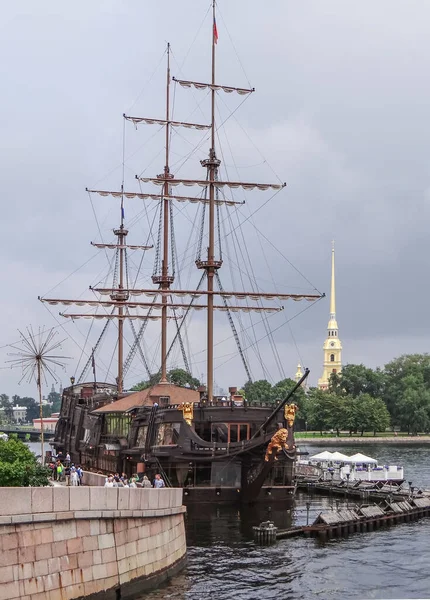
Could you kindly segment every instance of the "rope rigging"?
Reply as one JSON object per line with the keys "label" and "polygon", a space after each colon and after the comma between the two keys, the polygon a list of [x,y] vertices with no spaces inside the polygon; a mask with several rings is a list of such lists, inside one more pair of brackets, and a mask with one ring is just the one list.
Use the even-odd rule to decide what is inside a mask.
{"label": "rope rigging", "polygon": [[169,213],[170,225],[171,247],[171,257],[172,271],[172,275],[174,278],[176,269],[175,270],[176,260],[175,251],[176,245],[173,214],[172,202],[169,200]]}
{"label": "rope rigging", "polygon": [[177,331],[177,335],[182,355],[182,356],[187,373],[191,375],[191,371],[189,365],[188,360],[182,338],[179,325],[178,323],[178,319],[176,317],[176,310],[174,306],[173,308],[173,312],[175,316],[175,322]]}
{"label": "rope rigging", "polygon": [[[252,382],[252,376],[243,352],[238,334],[230,311],[228,308],[228,304],[226,299],[223,295],[222,298],[223,302],[226,308],[229,321],[238,350],[246,373],[248,378],[248,381]],[[221,282],[218,271],[215,275],[218,285],[220,291],[224,292]]]}
{"label": "rope rigging", "polygon": [[[151,377],[151,373],[145,356],[140,343],[141,335],[139,339],[135,329],[134,322],[130,319],[130,324],[131,328],[134,338],[135,342],[131,348],[124,364],[123,371],[124,375],[126,374],[136,353],[136,350],[138,350],[146,371],[149,379]],[[129,357],[134,349],[133,357],[129,361]],[[129,314],[129,310],[127,308],[127,314]]]}
{"label": "rope rigging", "polygon": [[[123,366],[123,372],[125,377],[137,352],[140,347],[140,343],[149,321],[148,319],[144,319],[142,323],[136,336],[134,327],[132,328],[134,336],[134,341],[130,348]],[[147,316],[151,316],[153,309],[151,306],[148,310]],[[155,304],[157,300],[157,296],[154,296],[153,303]],[[144,358],[143,361],[146,369],[146,358]],[[148,367],[148,374],[150,374],[150,371]],[[132,321],[129,322],[132,323]]]}
{"label": "rope rigging", "polygon": [[[168,350],[166,358],[168,358],[173,348],[176,341],[181,334],[181,330],[188,314],[189,314],[193,304],[197,297],[193,296],[191,299],[180,324],[177,328],[177,332]],[[206,272],[203,272],[195,291],[199,290],[206,276]]]}
{"label": "rope rigging", "polygon": [[154,276],[161,274],[161,242],[163,226],[163,214],[162,207],[163,199],[161,199],[159,206],[159,222],[156,249],[154,264],[153,275]]}
{"label": "rope rigging", "polygon": [[[77,380],[77,384],[83,382],[87,372],[92,362],[92,359],[102,340],[109,326],[110,320],[108,319],[105,324],[100,335],[95,344],[93,348],[92,352],[88,358],[83,369],[82,370],[80,375]],[[110,314],[113,314],[114,310],[113,308]]]}

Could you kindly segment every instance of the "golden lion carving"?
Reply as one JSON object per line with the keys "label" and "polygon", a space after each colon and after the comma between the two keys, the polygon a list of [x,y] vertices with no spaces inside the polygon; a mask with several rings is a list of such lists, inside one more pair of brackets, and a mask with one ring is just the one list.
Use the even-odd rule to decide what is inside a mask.
{"label": "golden lion carving", "polygon": [[295,417],[296,412],[298,411],[298,407],[296,404],[292,403],[293,404],[286,405],[284,411],[284,415],[285,419],[287,422],[289,427],[292,427],[294,423]]}
{"label": "golden lion carving", "polygon": [[288,450],[289,447],[287,443],[288,433],[287,429],[283,428],[277,431],[273,436],[270,441],[268,445],[265,457],[265,462],[269,461],[270,457],[274,454],[274,460],[278,460],[276,456],[282,449]]}

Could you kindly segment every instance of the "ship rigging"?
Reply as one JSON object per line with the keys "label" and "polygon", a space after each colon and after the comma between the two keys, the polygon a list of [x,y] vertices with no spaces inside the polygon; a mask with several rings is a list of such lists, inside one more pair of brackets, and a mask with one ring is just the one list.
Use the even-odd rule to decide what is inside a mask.
{"label": "ship rigging", "polygon": [[[134,357],[138,354],[149,378],[150,369],[141,344],[148,322],[154,320],[161,320],[160,382],[167,383],[167,362],[174,343],[179,342],[186,370],[190,369],[183,342],[184,323],[191,310],[205,310],[207,315],[206,330],[206,369],[207,399],[210,403],[214,397],[214,311],[226,312],[247,379],[251,381],[251,374],[232,314],[240,311],[272,313],[282,310],[283,306],[261,306],[260,300],[277,300],[281,302],[288,300],[313,302],[323,296],[319,293],[302,294],[252,291],[224,291],[219,271],[223,264],[220,206],[236,208],[243,203],[226,196],[226,192],[241,188],[246,191],[261,190],[280,191],[286,183],[262,183],[222,180],[219,176],[221,161],[218,157],[216,146],[216,99],[218,93],[251,95],[256,89],[227,86],[216,82],[216,51],[218,36],[216,25],[216,1],[212,1],[211,79],[209,83],[180,79],[171,76],[171,47],[167,44],[165,119],[123,115],[124,120],[136,126],[157,124],[165,130],[165,163],[163,172],[155,177],[134,176],[140,184],[161,186],[161,193],[126,191],[122,182],[120,190],[87,189],[88,193],[117,198],[120,202],[120,226],[113,231],[117,239],[116,243],[91,243],[95,248],[115,251],[113,284],[111,288],[89,287],[98,299],[79,300],[41,297],[42,302],[52,305],[59,304],[98,307],[105,312],[87,313],[61,312],[61,316],[68,319],[106,319],[107,323],[95,344],[78,380],[83,380],[110,322],[116,320],[118,329],[117,346],[117,373],[116,382],[119,395],[124,391],[124,377]],[[125,225],[124,216],[125,200],[156,200],[159,204],[159,224],[152,281],[157,288],[136,288],[130,285],[128,251],[146,251],[154,248],[150,245],[127,245],[128,230]],[[175,281],[175,234],[172,202],[202,203],[195,267],[203,273],[195,290],[172,287]],[[199,161],[206,172],[205,179],[178,178],[171,172],[170,159],[172,130],[178,127],[209,132],[210,144],[208,158]],[[171,91],[172,83],[186,89],[208,90],[210,97],[210,124],[205,124],[173,120],[171,106]],[[199,186],[203,192],[197,197],[172,194],[172,188]],[[126,357],[124,357],[124,323],[129,321],[133,336],[133,342]],[[168,348],[168,324],[171,320],[176,330],[172,344]],[[141,295],[152,296],[152,302],[138,302],[132,297]],[[247,301],[246,305],[228,304],[231,297]],[[195,302],[198,297],[204,297],[205,304]],[[135,320],[142,321],[137,330],[134,324]],[[174,298],[189,298],[184,303]],[[207,248],[203,247],[206,236],[208,240]],[[216,304],[216,298],[221,299],[221,304]],[[251,306],[248,301],[257,301]]]}

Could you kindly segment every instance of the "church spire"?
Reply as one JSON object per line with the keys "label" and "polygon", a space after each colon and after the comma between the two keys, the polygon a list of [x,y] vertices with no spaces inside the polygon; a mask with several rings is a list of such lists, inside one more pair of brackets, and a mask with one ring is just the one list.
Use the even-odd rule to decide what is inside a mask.
{"label": "church spire", "polygon": [[328,326],[328,330],[337,330],[338,328],[336,317],[336,307],[335,284],[335,252],[334,241],[332,241],[331,267],[331,284],[330,307],[330,316]]}
{"label": "church spire", "polygon": [[335,254],[334,241],[332,241],[332,247],[331,280],[331,293],[330,308],[331,318],[335,318],[336,309],[335,298]]}
{"label": "church spire", "polygon": [[328,325],[328,331],[326,339],[323,346],[324,354],[323,373],[318,382],[318,387],[327,390],[332,373],[340,373],[342,367],[341,356],[342,345],[338,336],[338,326],[336,316],[335,276],[335,249],[333,240],[332,244],[331,261],[331,282],[330,311]]}

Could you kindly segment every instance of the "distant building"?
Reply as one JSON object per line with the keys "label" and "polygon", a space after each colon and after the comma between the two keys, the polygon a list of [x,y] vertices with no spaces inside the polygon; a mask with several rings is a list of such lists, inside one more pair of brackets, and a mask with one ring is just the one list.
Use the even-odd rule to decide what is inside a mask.
{"label": "distant building", "polygon": [[302,368],[300,362],[297,366],[297,369],[294,380],[298,383],[303,376]]}
{"label": "distant building", "polygon": [[342,368],[341,355],[342,345],[338,335],[338,326],[336,318],[335,282],[335,258],[334,241],[332,248],[331,275],[331,286],[330,309],[330,315],[328,325],[328,334],[323,346],[324,354],[323,372],[322,376],[318,381],[318,388],[328,390],[329,383],[329,379],[332,373],[340,373]]}
{"label": "distant building", "polygon": [[[21,423],[26,422],[27,407],[22,407],[17,405],[12,407],[13,413],[12,419],[12,423],[20,424]],[[6,415],[5,416],[6,411],[4,407],[0,407],[0,414],[4,419]]]}
{"label": "distant building", "polygon": [[19,423],[24,422],[26,421],[27,407],[23,407],[16,405],[17,406],[13,406],[13,419],[14,423]]}
{"label": "distant building", "polygon": [[[43,427],[44,431],[54,432],[57,423],[59,419],[59,413],[54,413],[49,417],[43,418]],[[41,431],[41,420],[41,418],[33,419],[33,427],[37,430]]]}

